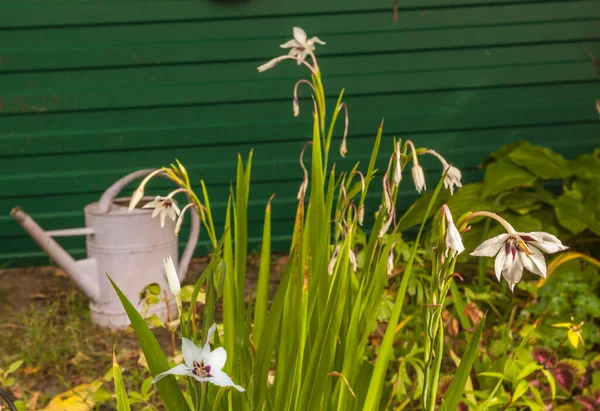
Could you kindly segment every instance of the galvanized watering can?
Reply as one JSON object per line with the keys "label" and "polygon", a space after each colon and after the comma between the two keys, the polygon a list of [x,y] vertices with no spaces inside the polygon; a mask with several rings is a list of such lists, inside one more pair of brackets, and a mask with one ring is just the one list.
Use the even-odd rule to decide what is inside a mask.
{"label": "galvanized watering can", "polygon": [[[138,304],[140,292],[150,283],[156,283],[167,292],[173,315],[176,319],[176,308],[166,280],[162,259],[171,256],[177,268],[178,258],[178,247],[177,238],[174,233],[174,222],[166,218],[165,227],[161,229],[159,218],[151,219],[152,209],[138,208],[154,198],[144,197],[139,206],[130,212],[128,210],[129,198],[115,198],[126,185],[135,180],[146,176],[154,170],[141,170],[123,177],[105,191],[99,201],[87,205],[84,209],[86,227],[65,230],[45,231],[29,216],[18,207],[11,210],[11,215],[40,246],[74,281],[90,300],[91,321],[102,326],[112,328],[122,328],[130,323],[118,297],[106,276],[107,272],[134,305]],[[200,225],[199,219],[196,213],[191,213],[191,229],[187,244],[178,265],[180,280],[184,278],[198,240]],[[86,235],[87,259],[76,261],[51,237],[73,236]],[[164,321],[167,317],[167,306],[162,302],[148,309],[147,316],[155,314]]]}

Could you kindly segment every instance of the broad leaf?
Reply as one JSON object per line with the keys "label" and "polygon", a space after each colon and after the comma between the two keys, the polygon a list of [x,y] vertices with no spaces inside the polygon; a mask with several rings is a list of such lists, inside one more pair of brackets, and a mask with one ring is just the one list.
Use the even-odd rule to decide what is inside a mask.
{"label": "broad leaf", "polygon": [[489,197],[514,188],[526,186],[530,186],[536,181],[536,176],[532,174],[527,170],[513,164],[503,161],[498,161],[487,167],[484,178],[483,197]]}
{"label": "broad leaf", "polygon": [[573,174],[568,162],[560,155],[556,153],[549,148],[545,147],[535,146],[527,143],[520,146],[510,153],[508,157],[516,164],[527,169],[537,176],[545,180],[565,178]]}
{"label": "broad leaf", "polygon": [[582,202],[584,198],[580,192],[573,190],[568,190],[557,201],[555,207],[555,211],[558,222],[565,228],[572,232],[574,234],[578,234],[586,229],[588,226],[583,219],[584,206]]}

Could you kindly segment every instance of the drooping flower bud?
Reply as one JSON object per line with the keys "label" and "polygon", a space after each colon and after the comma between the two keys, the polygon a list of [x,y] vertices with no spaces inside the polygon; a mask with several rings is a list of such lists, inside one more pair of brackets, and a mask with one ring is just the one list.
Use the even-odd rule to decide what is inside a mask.
{"label": "drooping flower bud", "polygon": [[463,252],[465,248],[462,242],[461,236],[458,230],[454,224],[451,212],[446,204],[442,205],[442,210],[447,223],[445,241],[447,249],[452,251],[455,256]]}
{"label": "drooping flower bud", "polygon": [[168,283],[171,292],[175,297],[179,297],[181,293],[181,288],[180,283],[177,272],[172,259],[170,255],[165,259],[163,259],[163,262]]}
{"label": "drooping flower bud", "polygon": [[426,190],[426,183],[423,168],[419,165],[417,164],[412,167],[412,174],[415,186],[416,189],[418,193],[420,193],[424,190]]}

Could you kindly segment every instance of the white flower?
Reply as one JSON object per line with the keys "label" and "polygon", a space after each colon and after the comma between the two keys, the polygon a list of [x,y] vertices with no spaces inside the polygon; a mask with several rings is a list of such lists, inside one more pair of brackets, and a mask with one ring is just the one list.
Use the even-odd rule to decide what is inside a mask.
{"label": "white flower", "polygon": [[293,27],[293,39],[288,41],[285,43],[280,45],[281,48],[290,48],[289,55],[296,57],[299,65],[303,62],[308,54],[315,50],[314,44],[317,43],[323,45],[327,44],[322,41],[317,37],[312,37],[311,39],[307,39],[307,36],[304,30],[298,27]]}
{"label": "white flower", "polygon": [[173,295],[177,297],[181,294],[181,288],[179,279],[176,268],[172,259],[171,256],[168,256],[167,259],[163,259],[163,262],[168,283],[170,289]]}
{"label": "white flower", "polygon": [[394,175],[393,182],[394,186],[398,186],[400,184],[402,177],[401,170],[402,172],[401,163],[401,146],[400,141],[398,141],[396,146],[395,159]]}
{"label": "white flower", "polygon": [[415,164],[412,168],[412,174],[416,189],[420,194],[423,190],[426,190],[426,184],[425,179],[424,172],[421,166],[417,164]]}
{"label": "white flower", "polygon": [[442,156],[434,150],[429,149],[422,152],[422,154],[430,154],[435,156],[441,162],[444,175],[444,187],[450,190],[452,196],[454,192],[454,186],[458,187],[462,187],[461,180],[462,176],[459,169],[449,164],[448,163],[443,156]]}
{"label": "white flower", "polygon": [[174,222],[180,213],[180,211],[175,202],[172,198],[166,197],[157,196],[154,200],[144,205],[142,208],[155,208],[152,214],[152,218],[157,217],[155,216],[160,215],[161,224],[161,228],[164,227],[166,217],[168,217]]}
{"label": "white flower", "polygon": [[186,338],[182,338],[182,352],[185,364],[181,364],[169,370],[155,376],[153,383],[157,382],[164,377],[168,375],[182,375],[192,377],[201,382],[207,381],[219,386],[231,386],[242,392],[246,390],[242,387],[234,384],[230,377],[221,370],[225,364],[227,356],[224,348],[220,347],[211,352],[209,342],[216,329],[216,324],[213,324],[209,329],[207,338],[204,347],[201,349],[190,340]]}
{"label": "white flower", "polygon": [[496,256],[495,265],[495,273],[499,282],[501,274],[508,283],[511,290],[514,290],[514,286],[522,279],[523,266],[529,271],[542,277],[546,278],[546,265],[544,257],[541,251],[548,253],[553,253],[567,249],[558,238],[553,235],[543,232],[520,233],[509,229],[509,233],[501,234],[485,241],[470,254],[474,256],[483,256],[492,257]]}
{"label": "white flower", "polygon": [[446,164],[444,168],[445,175],[444,180],[444,187],[450,190],[452,196],[454,192],[454,186],[458,187],[462,187],[461,180],[462,176],[459,169],[451,165]]}
{"label": "white flower", "polygon": [[447,250],[452,250],[454,255],[457,255],[463,252],[465,248],[462,242],[461,236],[458,230],[454,224],[452,215],[447,205],[445,203],[442,207],[444,212],[447,223],[445,242],[446,242]]}

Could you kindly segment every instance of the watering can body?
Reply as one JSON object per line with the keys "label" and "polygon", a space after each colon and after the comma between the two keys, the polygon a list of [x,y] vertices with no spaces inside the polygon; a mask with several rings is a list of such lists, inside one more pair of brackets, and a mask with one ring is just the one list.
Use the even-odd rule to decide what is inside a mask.
{"label": "watering can body", "polygon": [[[12,209],[11,214],[53,260],[63,268],[90,300],[90,314],[93,322],[104,327],[121,328],[130,324],[129,320],[115,291],[107,278],[107,273],[135,306],[141,311],[140,294],[148,284],[157,283],[167,294],[167,300],[152,306],[146,313],[146,317],[155,314],[164,321],[168,320],[168,310],[176,318],[177,309],[169,289],[162,260],[170,255],[179,271],[180,282],[184,277],[196,245],[199,231],[198,215],[191,213],[192,225],[188,242],[183,254],[179,260],[177,237],[174,233],[174,222],[166,218],[165,226],[161,229],[159,218],[151,218],[153,210],[138,208],[128,211],[129,198],[116,198],[123,187],[132,181],[148,174],[153,170],[141,170],[119,180],[104,193],[98,202],[87,205],[84,209],[86,227],[66,230],[44,231],[33,219],[18,208]],[[86,235],[87,259],[75,261],[52,237]],[[145,204],[153,198],[144,197],[139,205]]]}

